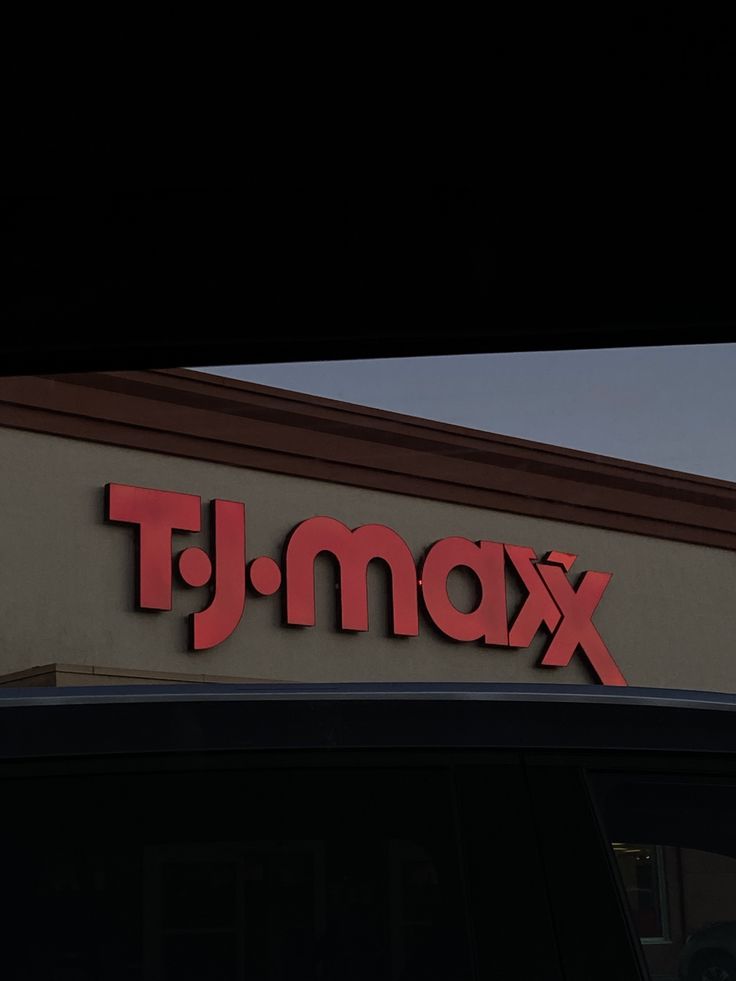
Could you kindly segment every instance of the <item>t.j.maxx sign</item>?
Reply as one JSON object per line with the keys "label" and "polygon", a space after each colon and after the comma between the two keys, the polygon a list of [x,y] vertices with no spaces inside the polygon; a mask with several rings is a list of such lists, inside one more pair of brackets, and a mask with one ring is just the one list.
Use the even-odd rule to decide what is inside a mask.
{"label": "t.j.maxx sign", "polygon": [[[215,499],[211,505],[211,549],[188,547],[178,554],[176,565],[180,579],[191,587],[210,587],[211,597],[206,609],[191,615],[191,644],[193,651],[213,648],[232,634],[244,615],[248,585],[257,597],[284,591],[284,618],[287,625],[306,627],[315,625],[314,559],[323,552],[333,556],[339,567],[340,628],[345,631],[368,631],[367,563],[379,558],[390,569],[391,634],[410,638],[419,634],[420,608],[434,626],[455,642],[481,642],[492,647],[526,648],[543,628],[551,637],[540,663],[546,667],[565,667],[579,650],[603,685],[627,684],[591,619],[610,581],[612,574],[586,570],[574,585],[567,577],[577,556],[553,550],[540,559],[530,547],[455,537],[444,538],[429,546],[418,565],[406,542],[393,529],[373,523],[352,529],[332,517],[312,517],[298,524],[286,538],[281,563],[266,555],[246,561],[246,509],[243,503]],[[137,528],[137,604],[142,610],[172,610],[172,533],[201,531],[201,501],[200,496],[118,484],[106,485],[106,516],[108,520]],[[448,596],[448,576],[456,567],[472,570],[479,584],[479,602],[470,612],[459,611]],[[506,595],[506,573],[516,576],[525,596],[519,610],[509,624]]]}

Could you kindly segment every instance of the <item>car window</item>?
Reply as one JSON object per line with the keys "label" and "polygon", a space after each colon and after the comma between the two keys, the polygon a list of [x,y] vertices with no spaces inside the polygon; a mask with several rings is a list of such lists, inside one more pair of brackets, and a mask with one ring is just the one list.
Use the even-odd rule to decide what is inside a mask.
{"label": "car window", "polygon": [[632,926],[639,938],[651,978],[660,981],[732,981],[736,975],[736,781],[694,777],[597,774],[593,779],[593,789],[611,848],[621,892],[630,912]]}
{"label": "car window", "polygon": [[2,821],[6,840],[14,842],[4,862],[3,895],[8,900],[5,929],[14,938],[3,959],[3,977],[20,981],[61,978],[77,981],[237,981],[476,981],[518,968],[529,981],[561,981],[550,918],[519,765],[471,766],[366,765],[330,754],[325,765],[306,765],[298,753],[278,767],[263,759],[237,764],[220,755],[192,764],[146,767],[135,761],[103,773],[97,764],[43,777],[10,773],[2,786],[13,805]]}
{"label": "car window", "polygon": [[[24,941],[17,948],[16,978],[114,978],[183,981],[350,979],[409,981],[425,977],[430,964],[439,980],[466,981],[470,978],[469,926],[461,881],[453,803],[447,774],[435,771],[347,770],[315,771],[290,769],[48,778],[15,784],[11,833],[18,846],[5,864],[4,893],[15,897],[11,933]],[[55,800],[53,847],[37,848],[45,821],[36,810],[41,800]],[[30,942],[36,930],[44,935],[43,945]]]}

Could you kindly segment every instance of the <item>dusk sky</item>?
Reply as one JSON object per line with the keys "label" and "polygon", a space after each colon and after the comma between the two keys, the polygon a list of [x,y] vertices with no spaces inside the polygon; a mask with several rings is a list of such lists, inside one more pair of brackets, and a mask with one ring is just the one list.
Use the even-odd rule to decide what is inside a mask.
{"label": "dusk sky", "polygon": [[736,344],[560,352],[496,354],[445,357],[211,367],[197,369],[297,391],[372,406],[489,431],[705,475],[736,481]]}

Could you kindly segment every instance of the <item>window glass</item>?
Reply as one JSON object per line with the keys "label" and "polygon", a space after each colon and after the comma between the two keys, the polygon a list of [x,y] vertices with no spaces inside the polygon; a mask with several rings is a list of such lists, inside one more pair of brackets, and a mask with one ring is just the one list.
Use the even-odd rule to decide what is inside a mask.
{"label": "window glass", "polygon": [[664,872],[663,849],[657,846],[618,842],[612,842],[621,878],[637,929],[637,933],[642,940],[668,939],[668,924],[666,912],[666,903],[662,889]]}
{"label": "window glass", "polygon": [[464,981],[471,977],[471,944],[450,771],[441,769],[293,768],[55,778],[9,782],[14,803],[12,817],[5,819],[6,840],[16,843],[4,866],[4,896],[13,898],[8,933],[16,941],[2,976],[9,978],[106,979],[305,981],[311,979],[367,981]]}
{"label": "window glass", "polygon": [[736,781],[686,777],[600,774],[593,778],[594,791],[618,872],[618,878],[652,978],[663,981],[736,981]]}

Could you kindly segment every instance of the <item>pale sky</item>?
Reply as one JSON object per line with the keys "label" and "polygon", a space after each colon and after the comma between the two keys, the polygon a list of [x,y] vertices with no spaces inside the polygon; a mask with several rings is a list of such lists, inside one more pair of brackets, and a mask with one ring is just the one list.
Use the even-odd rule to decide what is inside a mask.
{"label": "pale sky", "polygon": [[557,352],[497,354],[286,364],[250,365],[198,368],[217,374],[499,433],[689,472],[736,481],[736,344]]}

